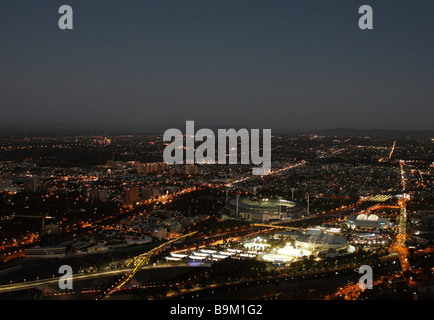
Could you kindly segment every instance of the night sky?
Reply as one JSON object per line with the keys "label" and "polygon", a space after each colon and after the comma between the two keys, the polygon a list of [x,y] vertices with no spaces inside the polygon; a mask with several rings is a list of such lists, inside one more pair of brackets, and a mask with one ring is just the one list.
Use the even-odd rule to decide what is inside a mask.
{"label": "night sky", "polygon": [[[162,0],[156,1],[96,0],[32,1],[0,0],[0,123],[56,123],[120,125],[140,125],[146,128],[167,127],[193,120],[202,126],[233,126],[288,131],[333,128],[424,130],[434,129],[434,0],[405,1],[373,0],[354,1],[350,0],[283,0]],[[74,9],[74,30],[58,29],[58,8],[65,3]],[[359,7],[365,4],[372,6],[374,13],[374,30],[359,30]]]}

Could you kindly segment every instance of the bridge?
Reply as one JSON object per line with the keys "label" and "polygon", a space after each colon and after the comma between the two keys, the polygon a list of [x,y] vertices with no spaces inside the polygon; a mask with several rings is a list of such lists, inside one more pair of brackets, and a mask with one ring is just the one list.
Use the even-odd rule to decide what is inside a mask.
{"label": "bridge", "polygon": [[112,288],[108,290],[104,297],[104,298],[108,298],[112,293],[120,289],[134,277],[137,272],[141,269],[143,265],[148,263],[153,254],[154,254],[168,245],[181,239],[193,235],[198,231],[196,231],[175,238],[168,241],[154,248],[147,252],[133,258],[128,264],[136,266],[131,270],[121,279],[119,284],[112,286]]}
{"label": "bridge", "polygon": [[268,224],[263,224],[255,223],[254,226],[262,227],[273,228],[283,229],[294,230],[299,230],[303,228],[297,227],[291,227],[278,225]]}
{"label": "bridge", "polygon": [[[0,285],[0,293],[4,293],[9,292],[26,290],[34,288],[43,288],[47,286],[53,285],[57,285],[62,277],[55,277],[51,278],[48,278],[31,281],[27,281],[7,284]],[[83,274],[73,274],[73,282],[79,281],[83,281],[98,278],[105,277],[109,277],[115,275],[123,274],[127,272],[131,271],[132,268],[126,268],[122,269],[110,270]],[[186,263],[180,263],[176,264],[162,264],[143,266],[142,265],[141,270],[152,269],[181,268],[184,267],[210,267],[212,264],[205,263],[198,265],[193,265]]]}

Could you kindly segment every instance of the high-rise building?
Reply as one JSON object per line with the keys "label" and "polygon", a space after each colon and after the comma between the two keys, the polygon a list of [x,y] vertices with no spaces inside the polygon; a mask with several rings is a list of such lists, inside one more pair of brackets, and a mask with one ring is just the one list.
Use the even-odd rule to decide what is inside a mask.
{"label": "high-rise building", "polygon": [[135,186],[130,186],[132,187],[127,188],[126,193],[126,203],[128,204],[132,204],[140,200],[139,191],[139,187]]}
{"label": "high-rise building", "polygon": [[170,233],[175,234],[180,233],[183,229],[181,223],[177,221],[174,221],[170,223],[169,222],[168,226]]}
{"label": "high-rise building", "polygon": [[165,239],[166,239],[168,234],[167,233],[167,228],[157,228],[159,229],[154,229],[152,233],[152,236],[160,240]]}
{"label": "high-rise building", "polygon": [[195,165],[186,165],[184,171],[185,174],[188,175],[197,175],[198,173],[198,167]]}
{"label": "high-rise building", "polygon": [[136,165],[137,167],[137,173],[141,174],[160,173],[166,171],[168,168],[168,164],[164,162],[155,162],[153,163],[146,163],[142,164],[140,163]]}
{"label": "high-rise building", "polygon": [[95,190],[91,190],[89,194],[90,199],[95,200],[102,201],[106,201],[107,199],[107,191],[102,190],[97,190],[93,189]]}
{"label": "high-rise building", "polygon": [[47,185],[36,180],[37,179],[33,179],[29,178],[31,179],[26,179],[23,183],[23,189],[25,192],[38,193],[45,193],[47,190]]}
{"label": "high-rise building", "polygon": [[142,188],[141,193],[142,200],[143,199],[150,199],[158,197],[161,193],[161,190],[158,188]]}

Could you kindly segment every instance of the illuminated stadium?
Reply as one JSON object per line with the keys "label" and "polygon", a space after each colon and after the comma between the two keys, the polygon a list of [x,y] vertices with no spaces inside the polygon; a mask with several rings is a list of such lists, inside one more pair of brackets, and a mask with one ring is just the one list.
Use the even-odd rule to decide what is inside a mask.
{"label": "illuminated stadium", "polygon": [[250,198],[245,198],[233,199],[228,202],[227,208],[233,216],[245,219],[247,220],[265,222],[275,220],[282,220],[291,218],[295,216],[299,216],[304,208],[303,204],[283,199],[262,199],[254,197]]}
{"label": "illuminated stadium", "polygon": [[393,223],[391,223],[390,219],[378,217],[377,215],[373,214],[368,215],[366,214],[359,214],[358,216],[354,216],[349,218],[347,223],[348,227],[353,228],[379,229],[383,228],[384,229],[390,228],[394,226]]}
{"label": "illuminated stadium", "polygon": [[297,247],[305,250],[309,250],[315,252],[323,251],[327,250],[332,249],[336,250],[345,248],[349,242],[343,237],[332,234],[326,233],[321,230],[308,230],[302,235],[297,238],[295,243]]}
{"label": "illuminated stadium", "polygon": [[270,253],[264,254],[261,258],[265,261],[276,262],[280,262],[285,263],[295,261],[303,257],[311,255],[312,253],[311,251],[302,249],[296,248],[288,244],[285,247],[277,249],[275,253]]}

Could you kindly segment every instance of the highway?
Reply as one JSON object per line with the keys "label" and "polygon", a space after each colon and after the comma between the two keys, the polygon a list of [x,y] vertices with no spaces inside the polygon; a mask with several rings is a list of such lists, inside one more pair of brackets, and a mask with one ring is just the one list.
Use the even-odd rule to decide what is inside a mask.
{"label": "highway", "polygon": [[[38,280],[32,281],[15,283],[4,285],[0,285],[0,293],[10,292],[30,289],[42,286],[56,284],[58,283],[61,276],[56,277]],[[95,278],[110,276],[114,276],[130,272],[135,268],[124,268],[122,269],[112,270],[89,273],[85,274],[81,274],[73,275],[73,282],[87,280]],[[180,264],[162,264],[143,266],[140,267],[140,270],[152,269],[171,268],[188,267],[192,267],[187,263]],[[204,264],[203,266],[209,266]]]}
{"label": "highway", "polygon": [[120,279],[118,283],[112,286],[108,291],[104,293],[104,298],[108,298],[112,293],[120,289],[133,278],[136,273],[141,270],[143,265],[149,262],[149,260],[153,254],[154,254],[168,245],[181,239],[186,237],[191,236],[197,232],[195,231],[178,237],[170,240],[155,248],[132,259],[132,263],[136,266],[133,268],[128,270],[128,272]]}

